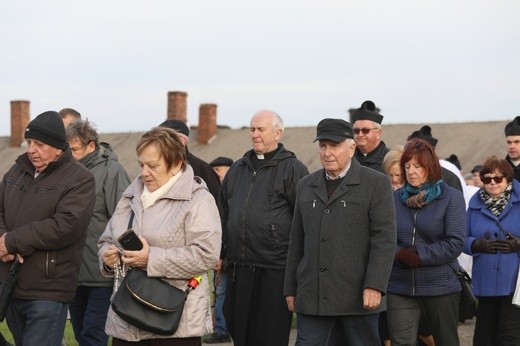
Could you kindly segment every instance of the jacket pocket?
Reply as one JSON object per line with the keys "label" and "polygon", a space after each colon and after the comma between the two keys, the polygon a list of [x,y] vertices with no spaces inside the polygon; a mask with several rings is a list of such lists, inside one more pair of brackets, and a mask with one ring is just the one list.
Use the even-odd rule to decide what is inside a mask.
{"label": "jacket pocket", "polygon": [[47,252],[46,257],[45,271],[46,277],[47,279],[51,279],[55,278],[56,274],[56,252]]}

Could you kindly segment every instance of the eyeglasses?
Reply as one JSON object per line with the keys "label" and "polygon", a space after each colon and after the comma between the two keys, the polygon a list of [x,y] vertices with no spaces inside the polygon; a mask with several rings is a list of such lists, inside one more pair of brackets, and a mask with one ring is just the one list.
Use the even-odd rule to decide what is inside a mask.
{"label": "eyeglasses", "polygon": [[496,176],[494,177],[481,177],[481,181],[485,184],[490,184],[492,180],[498,184],[503,182],[504,176]]}
{"label": "eyeglasses", "polygon": [[361,132],[365,135],[369,134],[371,130],[377,130],[377,128],[354,128],[353,130],[354,134],[359,134]]}

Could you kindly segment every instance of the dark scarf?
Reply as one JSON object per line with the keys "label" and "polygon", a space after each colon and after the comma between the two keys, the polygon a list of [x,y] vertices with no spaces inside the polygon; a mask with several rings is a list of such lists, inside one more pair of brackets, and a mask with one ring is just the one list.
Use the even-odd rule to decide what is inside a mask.
{"label": "dark scarf", "polygon": [[512,182],[510,182],[503,193],[499,196],[495,198],[491,197],[484,188],[481,188],[480,193],[480,197],[483,201],[487,209],[491,211],[495,215],[498,217],[504,209],[508,203],[513,189]]}
{"label": "dark scarf", "polygon": [[416,209],[421,208],[425,205],[429,204],[439,197],[441,194],[441,188],[442,180],[438,180],[437,182],[433,183],[427,183],[423,184],[420,188],[416,188],[407,183],[406,182],[402,190],[401,200],[406,203],[408,207]]}

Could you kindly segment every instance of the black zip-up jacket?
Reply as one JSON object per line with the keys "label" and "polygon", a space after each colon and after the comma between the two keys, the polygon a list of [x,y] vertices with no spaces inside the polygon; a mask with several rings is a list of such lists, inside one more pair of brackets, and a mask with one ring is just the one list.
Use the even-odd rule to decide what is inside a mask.
{"label": "black zip-up jacket", "polygon": [[516,166],[513,164],[508,154],[505,159],[510,163],[514,171],[514,178],[518,181],[520,182],[520,165]]}
{"label": "black zip-up jacket", "polygon": [[[8,252],[12,254],[17,253],[24,257],[24,262],[20,267],[18,274],[19,279],[13,298],[33,300],[34,299],[43,299],[66,302],[72,302],[75,294],[78,275],[84,247],[87,227],[92,216],[95,199],[95,184],[93,175],[81,164],[73,158],[68,146],[58,160],[50,163],[44,171],[34,178],[35,170],[26,153],[19,156],[16,162],[4,176],[0,184],[0,235],[6,234],[5,242]],[[0,282],[6,278],[12,262],[0,263]]]}
{"label": "black zip-up jacket", "polygon": [[286,263],[297,184],[302,177],[308,174],[306,166],[296,158],[294,154],[279,144],[279,150],[268,162],[256,171],[253,167],[252,158],[255,154],[253,150],[249,151],[230,168],[223,182],[220,193],[220,209],[223,226],[223,241],[221,257],[225,259],[228,265],[235,264],[277,269],[284,268]]}
{"label": "black zip-up jacket", "polygon": [[373,151],[369,152],[366,156],[362,153],[360,149],[356,147],[354,156],[358,162],[362,165],[376,170],[384,174],[386,174],[382,166],[383,160],[385,156],[390,150],[385,144],[382,140],[377,147]]}

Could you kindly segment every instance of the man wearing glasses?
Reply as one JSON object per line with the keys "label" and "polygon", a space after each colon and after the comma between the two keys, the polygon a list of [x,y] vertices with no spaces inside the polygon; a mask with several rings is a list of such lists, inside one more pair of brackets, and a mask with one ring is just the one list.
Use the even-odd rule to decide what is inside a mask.
{"label": "man wearing glasses", "polygon": [[371,101],[367,100],[352,114],[352,121],[354,125],[354,139],[356,146],[354,157],[360,164],[384,173],[385,172],[382,166],[383,158],[389,150],[381,139],[382,131],[381,123],[384,117],[376,111],[376,105]]}
{"label": "man wearing glasses", "polygon": [[506,160],[510,163],[513,168],[514,172],[514,178],[520,182],[520,116],[516,116],[515,119],[507,124],[504,130],[505,132],[507,148],[507,153]]}

